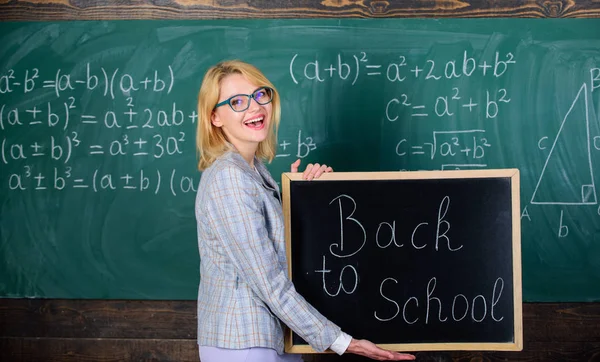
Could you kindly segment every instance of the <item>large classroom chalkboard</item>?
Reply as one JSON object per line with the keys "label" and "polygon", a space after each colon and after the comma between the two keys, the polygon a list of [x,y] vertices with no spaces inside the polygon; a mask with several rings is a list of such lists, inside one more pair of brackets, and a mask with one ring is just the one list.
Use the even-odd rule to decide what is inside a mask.
{"label": "large classroom chalkboard", "polygon": [[[302,181],[301,175],[284,174],[284,207],[290,276],[297,290],[318,310],[355,338],[365,338],[389,348],[402,350],[467,349],[518,350],[522,348],[521,278],[519,199],[519,178],[517,169],[502,170],[348,173],[331,174],[315,182]],[[312,351],[300,337],[290,331],[286,343],[289,351],[302,352]]]}
{"label": "large classroom chalkboard", "polygon": [[598,107],[600,100],[600,21],[593,19],[403,19],[349,20],[311,20],[120,21],[0,23],[0,297],[195,299],[199,275],[193,202],[200,175],[195,168],[194,136],[197,92],[205,69],[222,59],[239,58],[259,66],[282,93],[282,116],[277,159],[269,166],[276,179],[299,156],[305,163],[317,161],[331,164],[338,171],[375,171],[519,168],[522,180],[523,266],[524,299],[530,301],[600,301],[600,211],[595,184],[600,146]]}

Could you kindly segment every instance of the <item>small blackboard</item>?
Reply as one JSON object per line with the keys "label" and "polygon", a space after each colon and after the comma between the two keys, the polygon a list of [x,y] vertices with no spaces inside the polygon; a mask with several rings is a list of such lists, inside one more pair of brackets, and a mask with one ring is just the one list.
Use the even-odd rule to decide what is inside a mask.
{"label": "small blackboard", "polygon": [[[521,256],[519,207],[519,171],[515,169],[496,170],[403,172],[341,173],[326,174],[316,181],[303,181],[300,174],[285,173],[282,178],[289,272],[296,289],[323,314],[355,338],[365,338],[385,348],[402,351],[437,350],[522,350],[522,326]],[[293,353],[315,353],[301,337],[290,331],[286,334],[286,351]]]}

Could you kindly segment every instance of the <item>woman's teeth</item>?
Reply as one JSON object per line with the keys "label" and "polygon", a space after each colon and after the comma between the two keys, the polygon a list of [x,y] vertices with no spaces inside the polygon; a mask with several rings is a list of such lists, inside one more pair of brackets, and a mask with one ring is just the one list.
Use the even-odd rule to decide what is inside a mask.
{"label": "woman's teeth", "polygon": [[258,125],[263,122],[264,117],[259,117],[261,118],[258,118],[244,122],[245,125],[250,125],[254,126]]}

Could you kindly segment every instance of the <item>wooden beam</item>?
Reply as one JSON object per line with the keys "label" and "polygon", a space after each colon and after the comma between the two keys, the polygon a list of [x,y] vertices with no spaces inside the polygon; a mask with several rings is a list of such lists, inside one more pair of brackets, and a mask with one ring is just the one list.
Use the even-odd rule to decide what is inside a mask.
{"label": "wooden beam", "polygon": [[[165,362],[170,361],[177,362],[198,361],[198,350],[195,340],[124,339],[83,339],[71,338],[67,339],[13,338],[0,338],[0,360],[13,362],[32,361],[48,362],[57,361],[113,362],[122,361],[156,361]],[[449,360],[455,362],[498,362],[502,361],[525,362],[539,361],[550,362],[576,361],[581,362],[596,362],[600,356],[600,348],[598,344],[569,342],[565,343],[556,342],[550,345],[546,343],[531,343],[521,352],[491,352],[461,351],[445,353],[431,353],[425,352],[417,354],[417,361],[444,362]],[[332,354],[323,355],[304,355],[305,362],[366,362],[364,358],[354,355],[347,355],[339,356]]]}
{"label": "wooden beam", "polygon": [[[196,301],[97,300],[45,299],[0,299],[0,337],[22,338],[98,338],[171,339],[196,339]],[[525,344],[533,342],[552,343],[557,342],[584,342],[597,341],[600,345],[600,303],[523,303],[524,339]]]}
{"label": "wooden beam", "polygon": [[196,301],[93,300],[15,299],[0,299],[0,337],[78,338],[108,338],[167,339],[196,339]]}
{"label": "wooden beam", "polygon": [[165,362],[170,361],[199,362],[197,343],[193,340],[145,339],[114,339],[48,338],[0,338],[0,361],[26,362],[83,361],[89,362],[150,361]]}
{"label": "wooden beam", "polygon": [[0,20],[5,21],[103,20],[118,19],[216,19],[257,18],[385,18],[440,17],[464,18],[479,17],[512,17],[545,18],[562,17],[593,18],[600,17],[600,2],[596,0],[509,0],[503,1],[467,0],[433,0],[429,1],[409,0],[402,1],[366,0],[319,0],[289,1],[280,0],[266,1],[229,1],[225,2],[202,0],[192,1],[188,0],[154,1],[147,0],[135,1],[107,0],[73,1],[61,0],[0,0]]}
{"label": "wooden beam", "polygon": [[[196,332],[196,301],[92,300],[12,299],[0,299],[0,361],[103,361],[142,360],[165,361],[197,361]],[[453,361],[588,361],[600,361],[600,303],[523,303],[524,348],[523,352],[492,352],[460,351],[441,354],[451,357]],[[346,355],[341,357],[334,355],[305,355],[306,362],[353,361],[366,361],[356,356]]]}

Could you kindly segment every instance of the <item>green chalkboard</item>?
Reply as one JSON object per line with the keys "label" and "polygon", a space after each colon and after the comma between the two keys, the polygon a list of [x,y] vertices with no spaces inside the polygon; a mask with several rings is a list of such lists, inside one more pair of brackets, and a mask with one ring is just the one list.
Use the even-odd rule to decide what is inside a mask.
{"label": "green chalkboard", "polygon": [[427,170],[498,168],[519,168],[521,175],[523,291],[524,301],[600,301],[600,211],[595,184],[599,177],[600,134],[600,20],[465,19],[455,20],[419,19],[329,20],[126,21],[37,23],[0,23],[0,297],[195,299],[199,275],[193,203],[200,174],[196,169],[194,142],[196,96],[204,71],[219,60],[237,58],[256,64],[273,82],[282,94],[282,126],[279,133],[279,157],[269,166],[276,178],[296,159],[329,163],[338,171]]}

